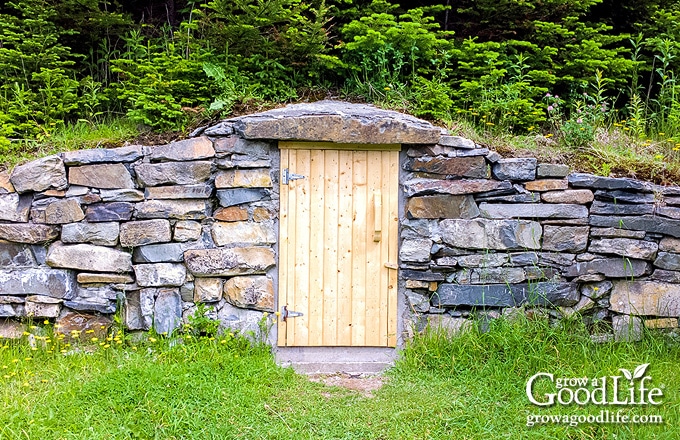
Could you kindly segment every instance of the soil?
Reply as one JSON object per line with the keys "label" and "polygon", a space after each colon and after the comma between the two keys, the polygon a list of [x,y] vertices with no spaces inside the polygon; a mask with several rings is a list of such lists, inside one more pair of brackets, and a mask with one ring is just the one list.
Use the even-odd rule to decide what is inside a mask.
{"label": "soil", "polygon": [[[369,374],[357,374],[355,375],[343,373],[337,373],[335,374],[313,374],[308,376],[311,381],[322,383],[328,386],[342,387],[359,393],[369,398],[374,397],[373,392],[381,388],[387,379],[381,375]],[[327,397],[331,397],[329,393]]]}

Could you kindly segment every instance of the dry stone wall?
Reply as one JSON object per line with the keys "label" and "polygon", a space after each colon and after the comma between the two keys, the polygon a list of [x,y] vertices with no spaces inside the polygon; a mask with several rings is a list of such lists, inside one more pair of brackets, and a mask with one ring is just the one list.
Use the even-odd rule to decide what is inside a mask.
{"label": "dry stone wall", "polygon": [[54,321],[60,331],[98,329],[111,325],[113,313],[120,313],[125,326],[132,331],[171,332],[187,321],[200,302],[213,306],[209,315],[234,330],[256,331],[263,312],[276,310],[279,161],[278,140],[402,144],[399,290],[405,334],[411,319],[421,326],[430,323],[455,330],[471,326],[473,316],[484,322],[504,315],[512,317],[522,313],[532,319],[558,319],[580,314],[598,339],[637,340],[644,328],[677,328],[680,314],[680,187],[659,187],[646,182],[573,173],[565,165],[541,163],[532,158],[505,158],[462,137],[442,135],[443,130],[412,117],[367,106],[327,101],[298,105],[225,121],[197,131],[192,139],[155,147],[139,146],[69,152],[40,159],[0,174],[0,336],[21,336],[26,318]]}
{"label": "dry stone wall", "polygon": [[5,336],[22,334],[21,319],[53,320],[61,332],[111,325],[113,313],[120,311],[126,328],[133,331],[154,329],[159,333],[172,332],[195,312],[197,302],[213,306],[209,315],[231,329],[257,331],[262,312],[273,312],[278,204],[278,151],[274,142],[244,140],[231,131],[215,137],[202,136],[161,146],[137,146],[69,152],[33,161],[0,176],[0,333]]}
{"label": "dry stone wall", "polygon": [[401,234],[400,271],[409,308],[420,320],[421,325],[429,322],[456,330],[470,325],[469,316],[482,317],[481,321],[524,313],[531,318],[559,319],[579,313],[591,328],[596,340],[633,340],[641,338],[642,328],[677,328],[680,312],[680,188],[659,186],[627,178],[610,178],[570,172],[568,166],[538,162],[532,158],[504,158],[465,139],[444,135],[437,145],[411,146],[403,160],[403,191],[406,201]]}

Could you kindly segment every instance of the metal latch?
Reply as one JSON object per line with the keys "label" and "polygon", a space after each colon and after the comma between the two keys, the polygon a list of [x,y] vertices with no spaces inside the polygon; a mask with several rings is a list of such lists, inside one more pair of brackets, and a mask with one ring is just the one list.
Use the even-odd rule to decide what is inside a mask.
{"label": "metal latch", "polygon": [[289,181],[301,179],[304,179],[305,177],[306,176],[297,174],[293,173],[290,173],[288,168],[283,169],[282,178],[282,184],[287,185],[289,184]]}
{"label": "metal latch", "polygon": [[303,313],[294,311],[289,311],[287,308],[287,304],[286,306],[282,306],[281,311],[281,317],[284,322],[289,318],[293,318],[303,316]]}

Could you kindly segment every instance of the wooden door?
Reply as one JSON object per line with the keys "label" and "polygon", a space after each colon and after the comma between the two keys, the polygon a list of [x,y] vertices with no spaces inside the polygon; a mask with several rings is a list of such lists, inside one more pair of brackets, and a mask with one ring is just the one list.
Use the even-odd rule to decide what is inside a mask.
{"label": "wooden door", "polygon": [[[396,346],[398,223],[398,165],[399,145],[347,145],[345,149],[337,149],[344,144],[280,142],[281,159],[279,267],[279,312],[285,305],[290,312],[300,312],[303,316],[279,319],[278,346]],[[285,182],[283,175],[285,171],[305,177]]]}

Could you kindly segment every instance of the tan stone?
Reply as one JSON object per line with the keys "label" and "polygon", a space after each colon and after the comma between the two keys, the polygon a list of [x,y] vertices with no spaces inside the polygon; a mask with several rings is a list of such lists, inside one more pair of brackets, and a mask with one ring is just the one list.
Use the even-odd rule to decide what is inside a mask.
{"label": "tan stone", "polygon": [[194,302],[199,302],[203,303],[208,302],[218,302],[222,297],[223,284],[224,280],[220,278],[196,278],[194,282]]}
{"label": "tan stone", "polygon": [[466,219],[478,217],[480,212],[472,196],[456,195],[433,195],[431,196],[413,197],[408,200],[408,207],[407,214],[412,218],[425,218],[429,219],[444,218],[462,218]]}
{"label": "tan stone", "polygon": [[59,235],[59,228],[55,226],[51,226],[35,224],[0,224],[0,239],[21,243],[35,244],[48,242],[56,239]]}
{"label": "tan stone", "polygon": [[272,224],[244,222],[217,222],[213,225],[212,232],[213,239],[218,246],[223,246],[236,243],[243,243],[253,245],[258,245],[271,244],[276,242],[276,235]]}
{"label": "tan stone", "polygon": [[235,275],[264,273],[276,264],[275,255],[272,249],[268,247],[249,247],[247,248],[190,249],[184,252],[184,259],[187,267],[193,275],[200,277],[203,276],[230,276]]}
{"label": "tan stone", "polygon": [[77,282],[83,284],[108,283],[121,283],[125,284],[134,282],[134,280],[131,276],[122,274],[104,273],[79,273],[77,276]]}
{"label": "tan stone", "polygon": [[269,169],[240,169],[236,170],[229,170],[221,172],[215,177],[215,184],[216,188],[268,188],[272,187],[272,182]]}
{"label": "tan stone", "polygon": [[230,303],[238,307],[249,308],[265,311],[274,312],[274,291],[273,282],[268,276],[238,276],[230,279],[225,283],[224,288],[225,299]]}
{"label": "tan stone", "polygon": [[15,192],[15,191],[14,187],[10,181],[9,177],[9,173],[5,171],[0,171],[0,193],[10,193]]}
{"label": "tan stone", "polygon": [[43,195],[51,197],[64,197],[66,193],[66,191],[64,190],[60,190],[50,189],[52,190],[47,190],[43,192]]}
{"label": "tan stone", "polygon": [[566,190],[568,187],[568,181],[565,179],[542,179],[540,180],[531,181],[525,183],[525,189],[529,191],[543,192],[557,190]]}
{"label": "tan stone", "polygon": [[120,227],[120,234],[119,238],[121,246],[126,247],[132,247],[156,243],[170,242],[171,238],[171,228],[168,220],[160,219],[147,220],[122,223]]}
{"label": "tan stone", "polygon": [[213,217],[217,220],[229,222],[241,221],[248,220],[248,214],[247,209],[235,206],[224,208],[219,209],[214,213]]}
{"label": "tan stone", "polygon": [[408,289],[427,289],[429,288],[429,284],[427,281],[415,280],[406,280],[405,283],[405,287]]}
{"label": "tan stone", "polygon": [[26,330],[26,326],[19,322],[13,320],[7,319],[0,319],[0,338],[5,339],[19,339],[23,337],[23,334]]}
{"label": "tan stone", "polygon": [[173,240],[178,242],[182,242],[191,241],[199,239],[202,231],[202,227],[200,223],[194,221],[186,220],[176,221],[174,228]]}
{"label": "tan stone", "polygon": [[644,321],[645,326],[650,329],[669,328],[678,328],[678,318],[660,318],[658,319],[648,319]]}
{"label": "tan stone", "polygon": [[205,200],[195,199],[184,199],[180,200],[151,200],[135,204],[135,211],[138,219],[147,219],[158,218],[165,219],[169,218],[183,220],[197,220],[205,218],[208,210],[209,202]]}
{"label": "tan stone", "polygon": [[16,191],[20,193],[31,191],[37,192],[51,188],[58,189],[65,189],[68,185],[64,164],[61,158],[53,155],[32,161],[26,164],[15,167],[10,176],[10,180]]}
{"label": "tan stone", "polygon": [[610,310],[618,313],[640,315],[666,317],[680,317],[680,285],[646,281],[630,281],[620,280],[613,282],[614,286],[610,298]]}
{"label": "tan stone", "polygon": [[53,267],[67,268],[101,272],[128,272],[132,271],[131,254],[107,247],[85,244],[67,245],[58,242],[51,245],[48,251],[47,258],[47,264]]}
{"label": "tan stone", "polygon": [[266,208],[262,207],[255,207],[253,211],[253,221],[260,222],[276,218],[276,212]]}
{"label": "tan stone", "polygon": [[111,189],[126,189],[135,187],[130,174],[126,167],[122,164],[102,164],[78,166],[69,168],[69,183],[72,185],[77,185],[96,188]]}
{"label": "tan stone", "polygon": [[26,298],[25,309],[26,316],[37,318],[56,318],[59,314],[61,310],[61,301],[47,296],[33,295]]}
{"label": "tan stone", "polygon": [[592,202],[594,199],[594,195],[592,191],[585,189],[580,189],[578,190],[552,191],[541,194],[542,201],[549,203],[556,203],[567,204],[571,203],[576,204],[584,204]]}
{"label": "tan stone", "polygon": [[64,200],[58,200],[46,206],[44,213],[45,213],[45,223],[50,224],[62,224],[78,222],[84,219],[85,215],[81,208],[80,204],[75,199],[68,199]]}
{"label": "tan stone", "polygon": [[69,311],[64,311],[55,322],[55,333],[63,334],[72,339],[80,340],[84,342],[90,342],[91,337],[96,337],[101,340],[106,338],[109,329],[113,322],[111,317],[100,315],[93,315],[84,313]]}
{"label": "tan stone", "polygon": [[152,161],[159,160],[186,161],[210,158],[215,156],[215,151],[212,142],[206,137],[198,137],[170,143],[166,145],[151,147],[149,156]]}
{"label": "tan stone", "polygon": [[665,237],[660,240],[659,246],[659,250],[666,252],[676,253],[680,253],[680,239],[672,237]]}

